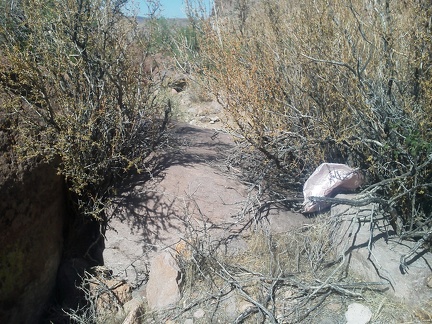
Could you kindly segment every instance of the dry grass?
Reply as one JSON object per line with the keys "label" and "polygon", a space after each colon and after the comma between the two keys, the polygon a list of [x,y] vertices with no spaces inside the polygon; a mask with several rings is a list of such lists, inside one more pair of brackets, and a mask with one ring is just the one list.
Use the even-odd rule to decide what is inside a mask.
{"label": "dry grass", "polygon": [[346,277],[344,271],[344,261],[335,254],[334,240],[335,222],[325,215],[312,224],[286,233],[274,234],[261,230],[249,231],[233,244],[245,246],[235,252],[218,248],[207,236],[196,235],[179,244],[179,259],[185,278],[182,293],[183,297],[177,307],[162,314],[153,314],[154,318],[163,319],[172,323],[181,322],[188,318],[194,318],[194,323],[227,323],[288,323],[303,322],[320,323],[324,321],[336,323],[345,321],[344,314],[349,304],[353,302],[359,302],[369,307],[373,313],[373,323],[383,323],[408,321],[419,322],[414,313],[405,306],[395,302],[389,297],[379,292],[379,287],[369,283],[363,283],[354,278]]}

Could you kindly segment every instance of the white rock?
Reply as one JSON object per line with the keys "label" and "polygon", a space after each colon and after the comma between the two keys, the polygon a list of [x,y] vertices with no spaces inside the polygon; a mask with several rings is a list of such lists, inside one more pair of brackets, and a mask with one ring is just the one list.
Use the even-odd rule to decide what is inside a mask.
{"label": "white rock", "polygon": [[209,123],[212,124],[213,124],[220,121],[220,118],[217,116],[213,117],[210,117],[210,119]]}
{"label": "white rock", "polygon": [[201,309],[196,310],[193,314],[193,317],[196,318],[200,318],[204,317],[205,313],[205,311],[204,310],[200,308]]}
{"label": "white rock", "polygon": [[248,309],[255,306],[251,303],[246,301],[244,301],[240,303],[238,308],[239,308],[240,313],[242,313],[246,311]]}
{"label": "white rock", "polygon": [[369,323],[372,317],[372,313],[370,309],[368,307],[358,303],[353,303],[348,306],[348,309],[345,315],[347,322],[346,324],[364,324]]}

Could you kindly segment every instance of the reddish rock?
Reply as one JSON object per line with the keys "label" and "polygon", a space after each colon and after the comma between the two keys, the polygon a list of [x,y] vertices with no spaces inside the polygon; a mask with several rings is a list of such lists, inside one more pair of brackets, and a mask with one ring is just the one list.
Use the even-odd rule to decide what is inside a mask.
{"label": "reddish rock", "polygon": [[132,299],[131,301],[127,302],[124,306],[124,310],[127,315],[123,322],[123,324],[140,324],[142,323],[141,318],[144,314],[144,310],[143,312],[144,306],[142,300],[136,299]]}
{"label": "reddish rock", "polygon": [[10,181],[0,182],[0,192],[2,196],[0,203],[0,323],[34,323],[38,321],[53,291],[55,285],[57,272],[62,254],[63,240],[63,226],[65,214],[65,208],[62,178],[56,174],[56,169],[47,165],[40,164],[26,170]]}
{"label": "reddish rock", "polygon": [[151,263],[149,278],[146,288],[146,294],[149,307],[154,310],[166,309],[176,304],[180,300],[181,296],[179,286],[181,282],[182,278],[181,272],[176,260],[169,252],[164,251],[154,257]]}

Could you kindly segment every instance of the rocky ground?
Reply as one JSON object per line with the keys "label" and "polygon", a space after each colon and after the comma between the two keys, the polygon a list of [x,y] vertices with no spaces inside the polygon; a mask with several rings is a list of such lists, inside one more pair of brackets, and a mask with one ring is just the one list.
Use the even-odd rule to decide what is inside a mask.
{"label": "rocky ground", "polygon": [[[214,102],[199,104],[186,92],[172,94],[181,108],[178,114],[183,121],[174,125],[172,148],[166,150],[154,172],[135,177],[118,194],[110,210],[110,223],[106,235],[104,255],[105,266],[111,270],[115,279],[131,288],[124,301],[126,312],[120,312],[120,318],[127,323],[214,323],[268,322],[289,323],[293,321],[320,323],[353,323],[426,322],[432,320],[432,281],[431,276],[432,257],[427,251],[410,260],[410,272],[402,275],[398,267],[400,255],[409,251],[409,244],[400,244],[387,237],[383,228],[371,229],[367,218],[374,214],[374,205],[361,210],[340,206],[324,215],[312,218],[274,204],[265,204],[266,200],[251,186],[239,180],[234,169],[225,162],[234,146],[231,136],[222,129],[220,107]],[[299,264],[307,263],[307,257],[312,265],[325,259],[334,260],[324,272],[306,264],[307,274],[300,274]],[[322,256],[320,251],[332,239],[331,254]],[[299,251],[295,252],[296,246],[308,255],[304,261]],[[315,246],[309,242],[315,234]]]}

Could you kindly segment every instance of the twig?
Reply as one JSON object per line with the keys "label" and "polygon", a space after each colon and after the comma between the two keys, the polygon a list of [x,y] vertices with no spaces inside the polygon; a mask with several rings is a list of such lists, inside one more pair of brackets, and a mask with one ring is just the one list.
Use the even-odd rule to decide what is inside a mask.
{"label": "twig", "polygon": [[355,200],[339,198],[323,197],[312,196],[308,198],[313,202],[324,202],[328,203],[337,204],[348,205],[358,207],[369,205],[369,204],[374,203],[384,204],[387,202],[382,199],[377,197],[372,197],[359,200]]}
{"label": "twig", "polygon": [[329,64],[334,65],[341,66],[345,67],[355,75],[356,75],[356,71],[351,67],[347,64],[343,62],[341,62],[330,60],[326,60],[314,58],[307,55],[301,53],[301,55],[311,60],[316,62]]}
{"label": "twig", "polygon": [[230,289],[227,290],[229,291],[224,291],[222,290],[219,294],[215,295],[211,295],[194,301],[192,302],[181,310],[178,314],[172,317],[173,321],[174,320],[179,317],[183,314],[191,309],[196,306],[204,302],[208,301],[212,299],[219,299],[229,294],[233,289],[231,285],[229,285]]}
{"label": "twig", "polygon": [[408,267],[407,263],[407,259],[411,257],[420,247],[421,246],[431,238],[432,234],[432,228],[430,228],[428,232],[426,232],[423,236],[407,254],[401,256],[400,261],[400,268],[402,272],[403,273],[407,273]]}
{"label": "twig", "polygon": [[266,314],[269,319],[271,323],[275,323],[276,324],[277,322],[273,314],[267,310],[267,308],[259,302],[254,299],[247,294],[244,290],[242,286],[238,282],[227,270],[225,266],[223,265],[218,261],[217,262],[218,264],[221,268],[222,272],[223,272],[230,278],[226,278],[219,273],[218,274],[223,280],[227,281],[241,292],[241,293],[247,300],[253,304],[261,311]]}
{"label": "twig", "polygon": [[259,308],[256,306],[250,306],[235,319],[234,324],[238,324],[241,323],[251,315],[259,312]]}

